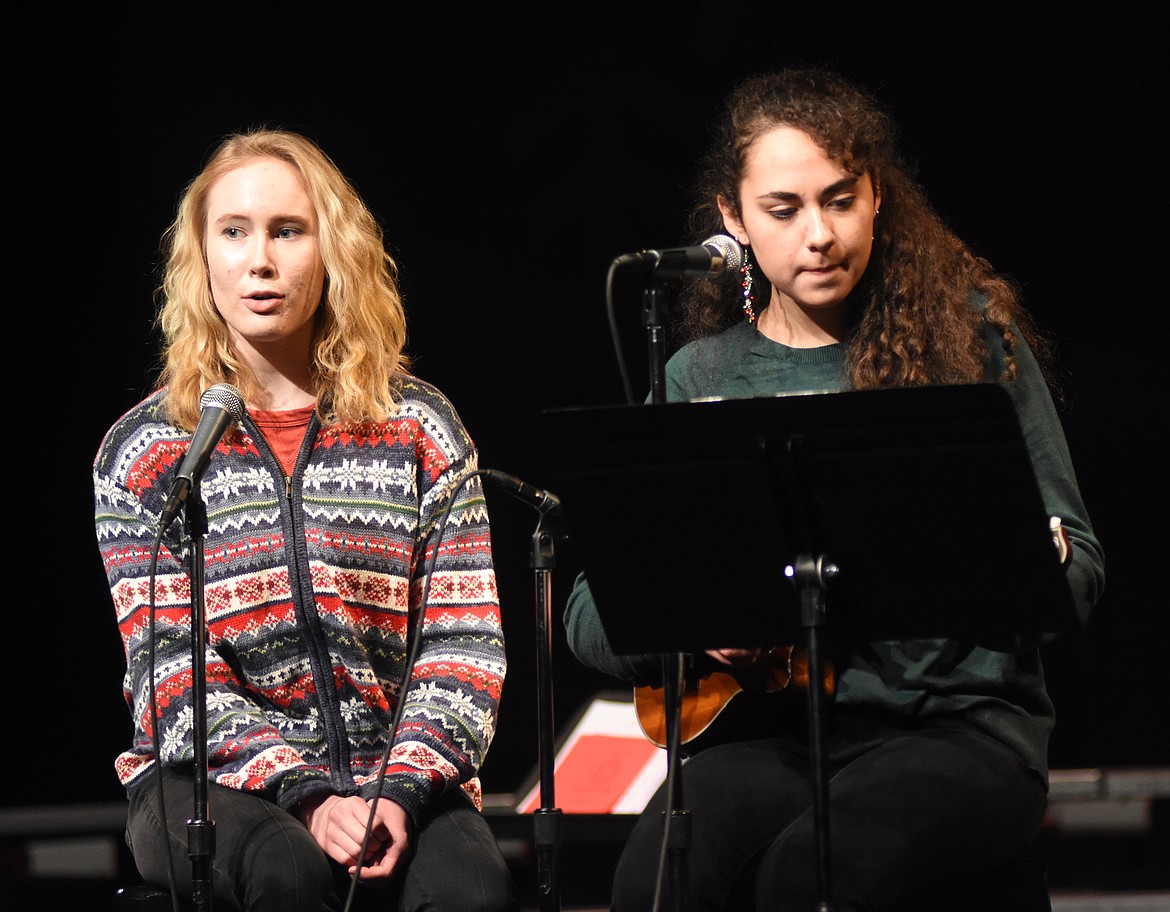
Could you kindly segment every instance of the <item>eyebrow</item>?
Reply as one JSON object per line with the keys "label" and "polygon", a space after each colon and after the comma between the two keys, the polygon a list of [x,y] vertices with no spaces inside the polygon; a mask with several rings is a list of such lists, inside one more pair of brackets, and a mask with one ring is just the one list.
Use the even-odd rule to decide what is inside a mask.
{"label": "eyebrow", "polygon": [[[830,198],[845,190],[855,188],[860,178],[853,176],[847,176],[824,188],[819,195],[820,199]],[[783,191],[771,191],[756,197],[760,200],[797,201],[801,198],[798,193]]]}
{"label": "eyebrow", "polygon": [[[265,220],[269,223],[295,223],[305,225],[309,225],[312,221],[304,216],[287,214],[288,215],[278,215],[270,219]],[[219,224],[232,221],[245,221],[252,222],[254,217],[242,214],[227,213],[214,220],[213,224]]]}

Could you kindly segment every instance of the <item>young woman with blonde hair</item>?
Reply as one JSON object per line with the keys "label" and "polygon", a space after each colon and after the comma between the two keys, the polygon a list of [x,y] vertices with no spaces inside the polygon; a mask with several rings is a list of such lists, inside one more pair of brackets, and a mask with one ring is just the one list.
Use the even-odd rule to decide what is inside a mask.
{"label": "young woman with blonde hair", "polygon": [[[228,137],[186,189],[167,237],[159,319],[165,340],[159,388],[109,430],[95,461],[97,535],[127,656],[125,692],[134,723],[133,743],[114,764],[130,798],[127,838],[145,880],[166,888],[169,854],[181,895],[192,892],[185,820],[191,807],[193,757],[190,583],[180,523],[164,530],[156,583],[156,622],[151,663],[148,561],[162,508],[200,417],[202,392],[218,383],[240,390],[247,411],[215,450],[200,484],[208,519],[205,553],[207,719],[211,817],[217,829],[212,885],[217,906],[230,910],[338,909],[360,864],[363,887],[355,893],[363,909],[511,910],[517,908],[506,866],[480,810],[477,772],[492,739],[506,664],[486,509],[477,477],[477,451],[450,402],[435,388],[406,372],[404,314],[392,262],[372,214],[331,160],[309,139],[287,131],[260,130]],[[403,700],[402,723],[382,781],[378,774],[395,710]],[[409,684],[403,687],[410,639],[421,622],[421,643]],[[155,739],[149,680],[154,674],[160,738]],[[375,818],[365,856],[360,852],[373,805]],[[423,607],[424,579],[432,567],[430,597]]]}

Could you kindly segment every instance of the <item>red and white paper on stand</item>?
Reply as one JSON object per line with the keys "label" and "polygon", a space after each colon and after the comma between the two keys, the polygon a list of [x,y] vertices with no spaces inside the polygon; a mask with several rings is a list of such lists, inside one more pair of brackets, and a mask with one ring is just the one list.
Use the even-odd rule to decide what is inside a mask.
{"label": "red and white paper on stand", "polygon": [[[640,728],[633,702],[598,698],[592,702],[557,753],[554,765],[555,785],[555,806],[565,813],[608,814],[639,814],[664,780],[667,772],[667,753],[648,740]],[[530,813],[540,808],[539,781],[518,806],[521,813]]]}

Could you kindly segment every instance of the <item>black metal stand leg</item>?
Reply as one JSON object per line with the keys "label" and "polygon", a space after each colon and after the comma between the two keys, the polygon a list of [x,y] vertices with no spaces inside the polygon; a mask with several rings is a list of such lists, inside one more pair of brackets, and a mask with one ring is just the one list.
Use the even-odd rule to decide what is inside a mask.
{"label": "black metal stand leg", "polygon": [[559,912],[561,907],[559,877],[561,811],[555,807],[555,765],[553,694],[551,659],[551,568],[555,566],[556,534],[542,529],[539,523],[532,539],[531,561],[535,576],[537,649],[539,766],[541,807],[534,813],[534,841],[537,863],[540,912]]}
{"label": "black metal stand leg", "polygon": [[[691,818],[683,800],[680,725],[679,716],[684,679],[685,657],[681,654],[666,654],[662,660],[667,760],[668,765],[667,782],[671,784],[670,812],[663,824],[669,828],[667,834],[666,883],[668,907],[674,912],[684,912],[689,893],[688,878],[688,858],[691,846]],[[661,288],[653,284],[643,291],[643,324],[647,340],[651,403],[660,404],[666,402],[665,367],[665,338],[666,302]]]}
{"label": "black metal stand leg", "polygon": [[838,571],[837,567],[820,557],[800,556],[787,571],[800,592],[802,626],[806,629],[809,679],[808,694],[808,718],[811,780],[813,788],[817,875],[817,912],[832,912],[831,840],[829,813],[829,786],[823,751],[824,733],[823,712],[826,696],[824,671],[821,653],[820,632],[824,625],[826,615],[825,590]]}
{"label": "black metal stand leg", "polygon": [[667,760],[667,781],[670,791],[668,816],[664,817],[667,871],[658,873],[660,877],[665,876],[666,906],[673,912],[685,912],[689,886],[688,862],[691,845],[691,818],[684,801],[681,762],[681,733],[679,713],[684,682],[685,658],[682,654],[666,654],[662,659]]}
{"label": "black metal stand leg", "polygon": [[192,866],[192,903],[196,912],[212,910],[212,862],[215,851],[215,830],[209,807],[206,699],[207,695],[205,651],[207,625],[204,592],[204,540],[207,530],[206,512],[196,484],[192,487],[185,508],[185,523],[190,542],[189,575],[191,591],[192,625],[191,634],[192,668],[194,780],[194,808],[192,817],[188,822],[188,850]]}
{"label": "black metal stand leg", "polygon": [[661,403],[666,401],[665,384],[665,303],[662,291],[658,286],[650,286],[643,291],[643,326],[646,333],[650,383],[650,402]]}
{"label": "black metal stand leg", "polygon": [[555,807],[555,766],[552,658],[552,572],[556,565],[556,551],[558,540],[566,537],[558,499],[549,492],[536,488],[507,473],[483,468],[479,473],[538,511],[540,518],[531,539],[530,564],[534,571],[536,613],[538,758],[540,808],[534,812],[534,844],[536,853],[540,912],[559,912],[561,903],[559,879],[561,811]]}

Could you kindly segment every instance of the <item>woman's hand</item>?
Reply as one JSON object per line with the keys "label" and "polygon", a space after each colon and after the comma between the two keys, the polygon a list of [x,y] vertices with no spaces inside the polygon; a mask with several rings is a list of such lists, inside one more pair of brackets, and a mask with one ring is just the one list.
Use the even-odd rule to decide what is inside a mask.
{"label": "woman's hand", "polygon": [[[357,871],[357,863],[372,804],[357,796],[329,795],[322,800],[305,802],[298,810],[298,815],[316,841],[330,858],[347,867],[351,875]],[[388,799],[379,799],[377,803],[374,822],[362,867],[362,877],[389,878],[408,845],[407,813],[401,806]]]}

